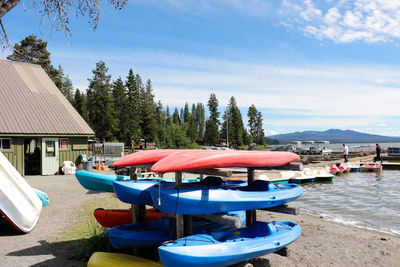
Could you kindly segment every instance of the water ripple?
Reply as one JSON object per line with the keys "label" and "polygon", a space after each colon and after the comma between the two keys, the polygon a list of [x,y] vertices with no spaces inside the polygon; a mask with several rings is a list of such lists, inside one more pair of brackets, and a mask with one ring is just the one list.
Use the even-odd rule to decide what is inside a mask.
{"label": "water ripple", "polygon": [[371,228],[399,234],[400,232],[400,171],[384,171],[380,174],[360,172],[361,173],[351,173],[341,176],[335,177],[333,182],[321,184],[320,183],[305,185],[304,187],[305,191],[302,197],[292,204],[307,210],[312,213],[323,214],[333,220],[368,228]]}

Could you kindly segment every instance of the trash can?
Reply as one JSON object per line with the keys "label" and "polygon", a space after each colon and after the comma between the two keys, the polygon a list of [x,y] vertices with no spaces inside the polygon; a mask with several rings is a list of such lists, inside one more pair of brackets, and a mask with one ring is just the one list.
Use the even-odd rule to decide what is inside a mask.
{"label": "trash can", "polygon": [[83,165],[84,170],[89,171],[89,172],[92,171],[92,167],[93,165],[92,161],[85,161],[84,160]]}

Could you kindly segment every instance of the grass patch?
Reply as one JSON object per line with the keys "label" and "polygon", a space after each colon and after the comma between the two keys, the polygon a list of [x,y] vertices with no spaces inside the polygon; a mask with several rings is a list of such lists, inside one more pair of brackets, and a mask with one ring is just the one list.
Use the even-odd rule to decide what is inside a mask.
{"label": "grass patch", "polygon": [[97,251],[103,251],[108,252],[113,250],[105,234],[108,229],[103,227],[99,224],[97,222],[93,215],[93,211],[97,208],[113,209],[122,208],[126,208],[130,207],[121,202],[110,194],[103,195],[83,204],[81,209],[75,218],[72,219],[73,223],[70,231],[64,232],[61,238],[62,241],[69,241],[70,244],[69,249],[70,253],[68,258],[72,259],[87,262],[92,254]]}

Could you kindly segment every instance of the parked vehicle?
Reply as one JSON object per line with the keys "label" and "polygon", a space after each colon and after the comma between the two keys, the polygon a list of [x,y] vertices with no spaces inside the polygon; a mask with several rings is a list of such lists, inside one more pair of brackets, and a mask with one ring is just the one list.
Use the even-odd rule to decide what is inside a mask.
{"label": "parked vehicle", "polygon": [[315,141],[314,144],[315,149],[315,153],[319,155],[330,155],[332,153],[332,149],[330,149],[330,142],[328,141]]}

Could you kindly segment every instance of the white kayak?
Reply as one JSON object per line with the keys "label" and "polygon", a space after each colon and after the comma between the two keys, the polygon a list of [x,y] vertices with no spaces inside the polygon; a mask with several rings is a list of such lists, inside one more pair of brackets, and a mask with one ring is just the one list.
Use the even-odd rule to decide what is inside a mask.
{"label": "white kayak", "polygon": [[0,211],[15,228],[26,233],[30,232],[36,225],[38,221],[42,207],[42,202],[31,187],[2,153],[0,151]]}

